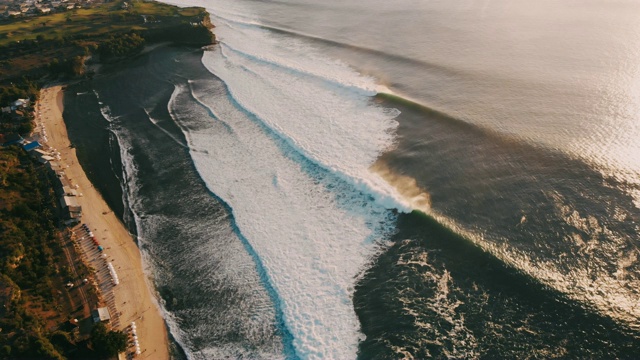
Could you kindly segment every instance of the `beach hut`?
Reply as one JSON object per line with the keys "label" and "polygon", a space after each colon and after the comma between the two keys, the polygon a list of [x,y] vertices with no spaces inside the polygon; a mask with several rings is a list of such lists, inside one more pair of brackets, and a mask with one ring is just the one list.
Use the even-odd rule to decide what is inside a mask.
{"label": "beach hut", "polygon": [[107,307],[103,307],[95,309],[92,312],[92,316],[94,323],[96,323],[110,320],[110,315],[109,311]]}
{"label": "beach hut", "polygon": [[38,141],[34,141],[27,144],[23,145],[23,149],[26,151],[31,151],[41,147],[41,145]]}

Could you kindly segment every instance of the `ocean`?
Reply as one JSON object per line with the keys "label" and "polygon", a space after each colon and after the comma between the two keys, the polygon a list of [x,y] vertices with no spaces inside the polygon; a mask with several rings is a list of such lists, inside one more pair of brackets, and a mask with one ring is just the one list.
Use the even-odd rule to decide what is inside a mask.
{"label": "ocean", "polygon": [[275,359],[566,358],[634,358],[640,348],[640,263],[638,257],[640,209],[640,4],[634,1],[470,0],[332,1],[179,0],[178,5],[207,7],[220,43],[202,50],[164,45],[128,62],[109,67],[93,79],[66,87],[64,117],[80,160],[92,181],[135,236],[170,330],[175,358],[204,359],[239,358]]}

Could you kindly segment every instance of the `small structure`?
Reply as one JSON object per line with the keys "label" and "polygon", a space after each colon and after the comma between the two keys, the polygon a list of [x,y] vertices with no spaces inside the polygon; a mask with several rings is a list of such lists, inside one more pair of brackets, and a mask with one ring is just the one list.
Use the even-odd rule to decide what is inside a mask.
{"label": "small structure", "polygon": [[41,156],[37,157],[37,159],[40,163],[44,164],[51,161],[55,160],[56,159],[52,157],[47,155],[43,155],[45,156]]}
{"label": "small structure", "polygon": [[39,148],[35,148],[30,151],[30,152],[39,162],[45,164],[43,163],[54,160],[54,158],[51,153],[46,151]]}
{"label": "small structure", "polygon": [[76,198],[71,196],[62,196],[60,199],[60,201],[62,208],[77,207],[79,207],[79,204],[77,202]]}
{"label": "small structure", "polygon": [[74,220],[78,222],[80,221],[82,214],[82,210],[80,206],[74,207],[73,206],[67,208],[68,213],[67,216],[70,220]]}
{"label": "small structure", "polygon": [[41,145],[38,141],[34,141],[23,145],[23,149],[28,152],[39,148],[41,147]]}
{"label": "small structure", "polygon": [[102,307],[100,308],[94,309],[92,312],[92,316],[94,323],[105,322],[103,321],[108,321],[111,319],[109,311],[107,307]]}
{"label": "small structure", "polygon": [[61,196],[78,196],[78,194],[77,190],[72,188],[69,186],[63,186],[61,190],[62,193]]}
{"label": "small structure", "polygon": [[[45,164],[47,168],[54,172],[63,171],[64,168],[58,163],[54,161],[52,161]],[[57,180],[57,177],[56,178]]]}
{"label": "small structure", "polygon": [[11,103],[11,109],[14,110],[28,106],[28,105],[30,101],[29,99],[18,99]]}

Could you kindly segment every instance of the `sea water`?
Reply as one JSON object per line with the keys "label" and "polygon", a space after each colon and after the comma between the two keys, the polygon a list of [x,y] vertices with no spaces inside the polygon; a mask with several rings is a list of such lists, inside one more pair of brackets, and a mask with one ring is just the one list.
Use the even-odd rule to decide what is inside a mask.
{"label": "sea water", "polygon": [[[126,166],[119,170],[130,226],[135,228],[174,336],[189,358],[250,357],[331,358],[414,357],[631,356],[638,345],[638,232],[637,99],[637,37],[634,2],[594,2],[585,7],[572,2],[489,1],[313,2],[182,2],[209,8],[220,44],[202,53],[160,48],[122,72],[94,81],[96,122],[110,134],[114,151]],[[126,81],[127,75],[146,79],[137,85]]]}

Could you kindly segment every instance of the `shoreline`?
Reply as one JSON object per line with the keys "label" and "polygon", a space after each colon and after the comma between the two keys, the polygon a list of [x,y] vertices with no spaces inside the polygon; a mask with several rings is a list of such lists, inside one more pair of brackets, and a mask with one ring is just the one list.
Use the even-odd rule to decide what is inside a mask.
{"label": "shoreline", "polygon": [[[138,358],[169,359],[169,343],[167,327],[144,272],[141,253],[133,238],[87,177],[77,158],[75,148],[71,148],[66,126],[62,116],[64,92],[61,85],[42,88],[36,112],[36,121],[46,129],[46,145],[58,151],[64,165],[66,174],[79,193],[77,200],[83,210],[82,223],[87,224],[108,255],[108,259],[113,265],[120,281],[117,286],[112,286],[109,281],[103,281],[99,285],[105,303],[99,306],[109,306],[111,313],[113,329],[124,331],[132,322],[136,323],[138,340],[142,351]],[[99,256],[85,253],[85,260],[100,273],[104,270],[104,260]]]}

